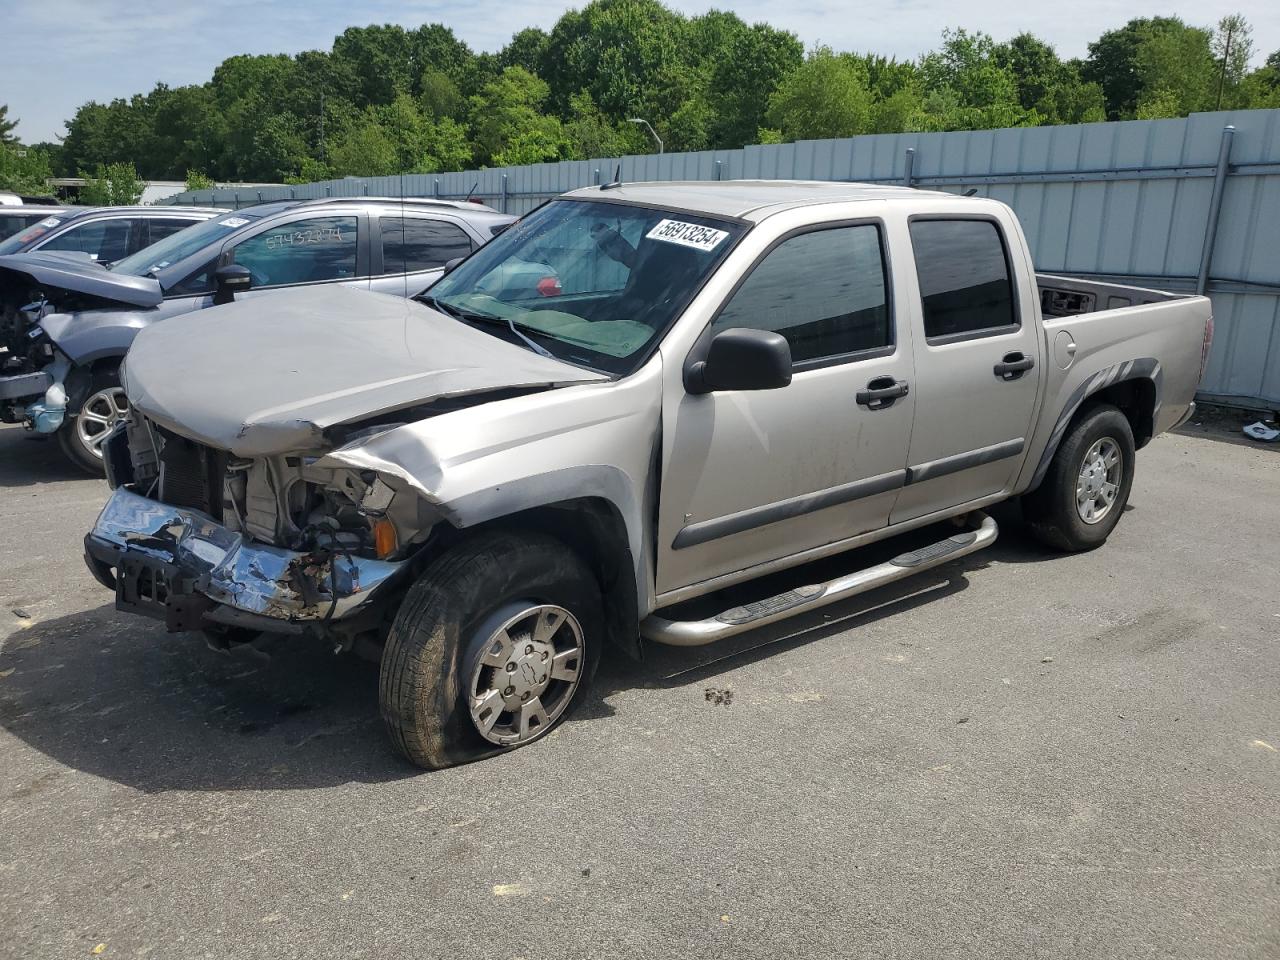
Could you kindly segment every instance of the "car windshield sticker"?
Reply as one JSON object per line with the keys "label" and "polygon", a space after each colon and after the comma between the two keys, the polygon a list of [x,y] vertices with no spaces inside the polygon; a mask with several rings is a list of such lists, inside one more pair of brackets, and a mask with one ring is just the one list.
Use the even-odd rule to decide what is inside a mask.
{"label": "car windshield sticker", "polygon": [[40,221],[38,225],[43,227],[50,228],[54,227],[60,224],[62,221],[57,218],[53,217],[49,217],[41,221]]}
{"label": "car windshield sticker", "polygon": [[249,222],[247,218],[230,217],[220,221],[220,225],[233,228],[239,227]]}
{"label": "car windshield sticker", "polygon": [[667,219],[663,219],[646,234],[646,238],[680,245],[703,251],[711,251],[728,236],[728,232],[696,224]]}

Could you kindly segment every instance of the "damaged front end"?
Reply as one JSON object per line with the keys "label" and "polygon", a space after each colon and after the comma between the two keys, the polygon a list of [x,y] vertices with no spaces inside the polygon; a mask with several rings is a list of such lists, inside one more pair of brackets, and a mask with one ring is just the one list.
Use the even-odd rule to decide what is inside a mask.
{"label": "damaged front end", "polygon": [[117,609],[163,620],[171,631],[201,630],[216,625],[253,631],[319,635],[343,645],[383,624],[384,598],[393,593],[410,556],[426,541],[437,518],[422,499],[367,471],[317,468],[314,456],[238,458],[165,430],[137,414],[104,442],[104,458],[113,493],[85,541],[86,561],[96,580],[115,592]]}

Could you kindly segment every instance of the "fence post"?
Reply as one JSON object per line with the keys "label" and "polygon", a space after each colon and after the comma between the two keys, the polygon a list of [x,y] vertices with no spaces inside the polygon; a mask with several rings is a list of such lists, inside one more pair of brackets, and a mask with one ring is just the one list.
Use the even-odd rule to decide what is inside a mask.
{"label": "fence post", "polygon": [[505,215],[508,211],[508,175],[503,173],[501,180],[501,212]]}
{"label": "fence post", "polygon": [[1235,130],[1234,126],[1228,124],[1223,130],[1211,197],[1205,236],[1203,244],[1199,271],[1197,276],[1196,291],[1197,295],[1204,295],[1207,291],[1211,263],[1229,168],[1231,147]]}
{"label": "fence post", "polygon": [[436,200],[440,198],[440,180],[437,178],[433,180],[433,196]]}
{"label": "fence post", "polygon": [[593,174],[593,185],[599,186],[601,182],[601,172],[599,168],[595,168]]}
{"label": "fence post", "polygon": [[914,173],[915,148],[907,148],[905,154],[903,185],[908,188],[913,186]]}

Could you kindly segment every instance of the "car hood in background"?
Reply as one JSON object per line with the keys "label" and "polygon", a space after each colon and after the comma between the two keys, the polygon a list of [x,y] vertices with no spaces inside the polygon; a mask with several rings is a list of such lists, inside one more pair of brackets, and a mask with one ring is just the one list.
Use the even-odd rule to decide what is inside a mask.
{"label": "car hood in background", "polygon": [[6,296],[16,297],[25,303],[31,290],[36,288],[55,299],[58,290],[88,295],[129,306],[156,307],[163,301],[163,292],[158,281],[153,278],[112,273],[85,255],[59,252],[34,252],[0,256],[0,287]]}
{"label": "car hood in background", "polygon": [[132,404],[153,422],[184,436],[244,457],[324,450],[326,429],[428,402],[504,390],[545,388],[605,379],[604,375],[534,353],[409,300],[335,286],[321,286],[267,294],[173,318],[147,327],[137,336],[126,360],[125,386]]}

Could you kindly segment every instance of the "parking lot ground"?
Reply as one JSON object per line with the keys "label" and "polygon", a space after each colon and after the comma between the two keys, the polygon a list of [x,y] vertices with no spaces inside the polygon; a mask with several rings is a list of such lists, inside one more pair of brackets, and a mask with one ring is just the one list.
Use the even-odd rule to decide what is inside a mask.
{"label": "parking lot ground", "polygon": [[699,650],[651,650],[644,664],[606,664],[585,709],[536,746],[448,772],[420,773],[394,758],[384,741],[376,706],[376,667],[294,641],[269,654],[219,655],[156,624],[119,614],[82,566],[80,541],[107,492],[104,482],[75,476],[51,446],[4,427],[0,448],[0,957],[39,960],[87,956],[172,958],[637,957],[1277,958],[1280,950],[1280,447],[1244,443],[1203,427],[1159,439],[1140,454],[1130,509],[1106,547],[1081,556],[1050,555],[1022,537],[1008,509],[996,547],[894,587],[792,622]]}

